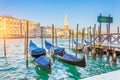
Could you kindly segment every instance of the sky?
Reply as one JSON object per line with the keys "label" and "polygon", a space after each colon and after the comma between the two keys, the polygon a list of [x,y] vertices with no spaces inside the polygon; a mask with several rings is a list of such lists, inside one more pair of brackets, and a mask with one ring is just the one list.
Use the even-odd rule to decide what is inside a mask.
{"label": "sky", "polygon": [[[86,28],[90,26],[93,27],[94,23],[95,25],[96,23],[98,28],[99,24],[97,21],[97,16],[101,15],[100,14],[100,12],[103,16],[107,16],[110,14],[113,18],[113,22],[111,25],[111,31],[115,32],[116,30],[117,32],[117,27],[120,26],[120,0],[0,0],[0,15],[7,15],[12,16],[16,18],[25,19],[35,22],[39,22],[40,24],[44,26],[49,25],[50,27],[53,23],[55,26],[56,27],[63,28],[64,24],[64,19],[65,15],[68,15],[69,25],[70,28],[72,29],[76,29],[77,22],[79,25],[79,29]],[[102,30],[105,31],[106,27],[106,26],[105,22],[102,26]]]}

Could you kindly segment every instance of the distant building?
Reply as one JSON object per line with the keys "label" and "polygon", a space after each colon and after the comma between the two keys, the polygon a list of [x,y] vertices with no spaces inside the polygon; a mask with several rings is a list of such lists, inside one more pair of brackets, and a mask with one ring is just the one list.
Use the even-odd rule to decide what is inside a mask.
{"label": "distant building", "polygon": [[46,26],[43,31],[44,36],[47,37],[52,37],[52,27],[48,26]]}
{"label": "distant building", "polygon": [[[69,30],[74,31],[71,29],[65,30],[61,28],[54,28],[54,36],[58,35],[56,36],[59,37],[68,37],[69,35]],[[45,37],[52,37],[52,27],[51,26],[47,26],[43,28],[43,33]]]}

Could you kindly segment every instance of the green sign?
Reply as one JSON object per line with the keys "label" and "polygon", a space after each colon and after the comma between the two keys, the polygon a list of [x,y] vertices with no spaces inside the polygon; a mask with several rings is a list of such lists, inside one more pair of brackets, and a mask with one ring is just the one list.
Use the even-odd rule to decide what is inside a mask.
{"label": "green sign", "polygon": [[113,23],[113,18],[111,17],[102,16],[98,16],[98,22],[105,23]]}

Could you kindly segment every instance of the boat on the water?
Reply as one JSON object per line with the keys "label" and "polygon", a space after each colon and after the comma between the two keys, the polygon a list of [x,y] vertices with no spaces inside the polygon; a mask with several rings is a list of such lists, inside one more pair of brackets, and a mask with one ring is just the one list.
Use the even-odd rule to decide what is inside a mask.
{"label": "boat on the water", "polygon": [[83,51],[81,50],[85,47],[83,46],[82,45],[82,44],[78,42],[78,44],[74,39],[74,44],[78,46],[77,48],[75,47],[71,49],[74,51]]}
{"label": "boat on the water", "polygon": [[82,46],[78,46],[76,49],[76,47],[71,49],[74,51],[82,51],[82,50],[84,47],[84,45],[80,45]]}
{"label": "boat on the water", "polygon": [[82,44],[79,42],[77,43],[74,39],[74,44],[80,46]]}
{"label": "boat on the water", "polygon": [[86,40],[84,41],[84,45],[79,45],[79,42],[78,44],[75,42],[73,43],[79,46],[76,48],[77,47],[73,48],[72,49],[72,50],[77,51],[82,51],[84,47],[84,46],[88,48],[90,47],[91,42],[90,42]]}
{"label": "boat on the water", "polygon": [[90,45],[92,43],[89,41],[85,40],[84,43],[86,45]]}
{"label": "boat on the water", "polygon": [[36,64],[42,69],[49,73],[51,73],[51,60],[47,57],[46,56],[46,52],[44,48],[40,48],[34,43],[33,42],[31,39],[29,45],[29,50],[30,54],[34,59],[35,64]]}
{"label": "boat on the water", "polygon": [[[84,55],[82,59],[77,58],[71,54],[66,53],[64,48],[58,47],[59,46],[54,46],[54,52],[53,57],[54,57],[60,60],[69,64],[81,67],[85,67],[86,66],[85,55]],[[49,52],[50,51],[52,50],[52,44],[48,42],[45,40],[45,45]]]}

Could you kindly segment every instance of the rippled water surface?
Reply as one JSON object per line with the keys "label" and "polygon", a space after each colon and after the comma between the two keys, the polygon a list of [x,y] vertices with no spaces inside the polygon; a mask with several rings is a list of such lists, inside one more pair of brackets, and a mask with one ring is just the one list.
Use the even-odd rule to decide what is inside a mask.
{"label": "rippled water surface", "polygon": [[[57,60],[53,61],[52,68],[52,74],[48,74],[42,70],[37,66],[34,64],[30,56],[29,57],[29,67],[27,70],[26,66],[26,62],[24,50],[24,39],[7,39],[6,44],[7,51],[7,55],[6,59],[4,56],[3,41],[4,40],[0,40],[0,80],[74,80],[81,79],[92,76],[108,72],[115,70],[116,70],[120,69],[120,63],[118,57],[117,60],[117,65],[112,65],[112,60],[110,57],[110,62],[106,62],[106,59],[105,54],[102,59],[98,57],[94,61],[91,56],[91,55],[86,56],[86,58],[87,64],[85,68],[73,66],[62,62]],[[58,45],[65,48],[67,52],[72,54],[75,55],[75,52],[71,51],[69,51],[68,42],[69,44],[68,39],[58,39]],[[32,39],[39,47],[41,46],[41,42],[40,39]],[[79,53],[78,56],[80,58],[82,58],[83,54],[81,53]],[[51,41],[51,39],[46,39],[49,41]]]}

